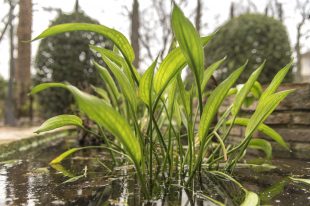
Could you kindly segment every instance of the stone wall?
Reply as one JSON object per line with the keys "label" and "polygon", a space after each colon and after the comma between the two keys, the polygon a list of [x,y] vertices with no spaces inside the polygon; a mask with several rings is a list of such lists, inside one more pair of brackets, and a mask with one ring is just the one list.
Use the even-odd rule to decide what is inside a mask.
{"label": "stone wall", "polygon": [[[291,151],[287,151],[280,146],[271,141],[273,148],[273,156],[278,157],[284,157],[297,158],[310,159],[310,84],[285,84],[278,90],[291,89],[296,89],[296,91],[288,96],[270,116],[265,122],[266,124],[270,126],[277,131],[290,146]],[[231,132],[232,138],[231,139],[233,142],[240,141],[240,137],[243,137],[244,128],[238,127],[233,129],[232,134]],[[241,112],[241,116],[248,116],[254,112],[257,104],[253,104],[250,108],[243,108]],[[257,132],[253,137],[257,137],[264,138],[269,140],[271,139],[262,134]],[[225,103],[228,105],[229,101]]]}

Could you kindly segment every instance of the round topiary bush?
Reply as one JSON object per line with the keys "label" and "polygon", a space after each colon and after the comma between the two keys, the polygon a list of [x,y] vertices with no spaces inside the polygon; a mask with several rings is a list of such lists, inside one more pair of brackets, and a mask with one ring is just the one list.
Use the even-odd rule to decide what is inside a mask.
{"label": "round topiary bush", "polygon": [[[34,83],[37,84],[47,82],[63,82],[65,81],[83,90],[89,90],[91,84],[96,85],[100,84],[100,79],[90,61],[92,54],[89,48],[90,43],[106,47],[111,48],[112,44],[103,37],[94,33],[76,31],[50,37],[42,40],[39,47],[35,61],[35,65],[36,73],[34,77]],[[48,117],[59,114],[71,112],[72,110],[71,106],[73,102],[73,97],[67,91],[56,89],[51,89],[45,91],[40,94],[38,100],[43,116]],[[90,18],[80,11],[77,11],[71,14],[66,14],[60,13],[56,19],[52,22],[50,26],[66,23],[78,22],[89,23],[98,23],[97,21]]]}
{"label": "round topiary bush", "polygon": [[[244,64],[248,60],[247,68],[241,76],[238,82],[241,83],[246,81],[248,76],[266,59],[266,65],[259,79],[260,83],[269,83],[272,78],[278,71],[290,61],[292,54],[287,32],[285,26],[279,21],[271,17],[259,14],[245,14],[230,20],[221,27],[210,42],[205,49],[205,58],[207,66],[227,55],[227,59],[216,75],[217,79],[222,80],[226,78],[231,72]],[[287,82],[292,80],[292,71],[287,76],[285,80]]]}

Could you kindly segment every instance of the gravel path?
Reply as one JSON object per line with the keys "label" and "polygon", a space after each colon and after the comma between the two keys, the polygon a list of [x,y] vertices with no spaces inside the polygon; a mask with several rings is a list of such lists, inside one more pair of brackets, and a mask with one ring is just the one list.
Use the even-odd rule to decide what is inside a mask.
{"label": "gravel path", "polygon": [[14,127],[1,127],[0,130],[0,144],[6,143],[22,139],[32,136],[33,136],[37,135],[33,132],[39,127],[30,127],[26,128]]}

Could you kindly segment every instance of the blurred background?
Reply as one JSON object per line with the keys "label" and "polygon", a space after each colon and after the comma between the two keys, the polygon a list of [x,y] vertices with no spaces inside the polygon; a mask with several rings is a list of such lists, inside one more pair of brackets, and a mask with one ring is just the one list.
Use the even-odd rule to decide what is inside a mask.
{"label": "blurred background", "polygon": [[[131,42],[136,54],[135,66],[142,73],[161,51],[161,59],[167,54],[173,37],[170,26],[171,1],[165,0],[115,0],[111,1],[79,0],[55,0],[51,1],[27,0],[0,0],[0,127],[11,126],[26,127],[38,124],[42,119],[59,114],[75,112],[72,96],[61,90],[48,90],[35,97],[28,96],[28,92],[33,85],[44,82],[69,82],[86,91],[91,91],[91,86],[102,84],[90,62],[91,58],[99,58],[92,55],[88,48],[89,44],[101,45],[112,49],[113,45],[106,39],[93,33],[77,32],[63,34],[31,43],[24,42],[35,37],[49,26],[71,22],[82,22],[102,24],[121,31]],[[205,49],[205,62],[207,66],[227,55],[226,63],[216,74],[216,78],[219,82],[240,65],[249,60],[247,68],[238,83],[242,83],[256,67],[266,60],[266,67],[259,81],[264,84],[268,83],[277,71],[288,63],[294,57],[294,67],[285,82],[295,83],[310,82],[310,0],[204,0],[178,0],[177,2],[195,25],[201,36],[217,31],[216,36]],[[191,82],[192,77],[190,73],[185,71],[183,76],[186,81]]]}

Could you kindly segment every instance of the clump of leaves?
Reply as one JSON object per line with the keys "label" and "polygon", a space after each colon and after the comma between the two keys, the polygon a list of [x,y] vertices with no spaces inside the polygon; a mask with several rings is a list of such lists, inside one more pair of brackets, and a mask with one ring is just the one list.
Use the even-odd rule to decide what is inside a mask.
{"label": "clump of leaves", "polygon": [[[224,165],[216,174],[229,179],[233,179],[223,172],[227,171],[231,172],[242,157],[249,146],[265,151],[269,157],[271,153],[268,141],[261,139],[252,139],[252,134],[257,130],[264,132],[284,147],[287,147],[281,136],[263,123],[278,105],[292,90],[277,92],[276,91],[292,64],[291,62],[277,74],[267,89],[263,92],[258,89],[256,81],[263,69],[264,64],[260,65],[240,89],[232,88],[246,67],[246,63],[238,68],[212,91],[203,94],[205,86],[215,70],[223,63],[224,58],[204,70],[204,52],[203,48],[212,38],[214,34],[204,37],[200,37],[193,25],[184,15],[182,11],[175,4],[172,14],[172,29],[179,46],[171,50],[160,64],[157,58],[141,77],[132,63],[135,57],[132,47],[124,35],[117,31],[101,25],[78,23],[64,24],[51,27],[39,35],[35,40],[66,32],[79,30],[95,32],[111,40],[116,48],[112,51],[92,45],[90,49],[95,53],[100,54],[108,69],[96,62],[93,62],[105,85],[105,89],[99,88],[94,88],[97,96],[85,93],[72,85],[63,83],[44,83],[33,88],[30,93],[34,94],[51,87],[56,87],[65,89],[72,93],[78,107],[95,125],[89,132],[94,133],[105,140],[106,145],[83,148],[74,148],[64,153],[52,161],[53,165],[59,163],[73,153],[82,149],[102,148],[109,150],[115,165],[120,164],[114,156],[124,156],[133,164],[143,192],[146,198],[151,198],[153,187],[163,181],[168,185],[177,176],[184,187],[193,187],[194,178],[198,171],[202,169],[212,171],[218,169],[219,164]],[[48,120],[39,128],[38,132],[47,131],[61,126],[74,125],[84,129],[82,121],[77,116],[69,115],[61,115]],[[259,98],[256,112],[248,119],[238,117],[240,109],[250,93]],[[228,142],[230,131],[236,125],[246,126],[245,136],[241,142],[231,146]],[[188,65],[195,78],[195,82],[191,85],[191,89],[187,90],[181,77],[181,71]],[[242,188],[245,192],[244,205],[256,205],[259,201],[258,195]],[[227,108],[225,112],[219,114],[219,108],[227,96],[235,93],[235,98],[231,106]],[[108,137],[106,133],[111,134],[113,138]],[[203,98],[207,99],[203,105]],[[215,123],[214,118],[219,118]]]}

